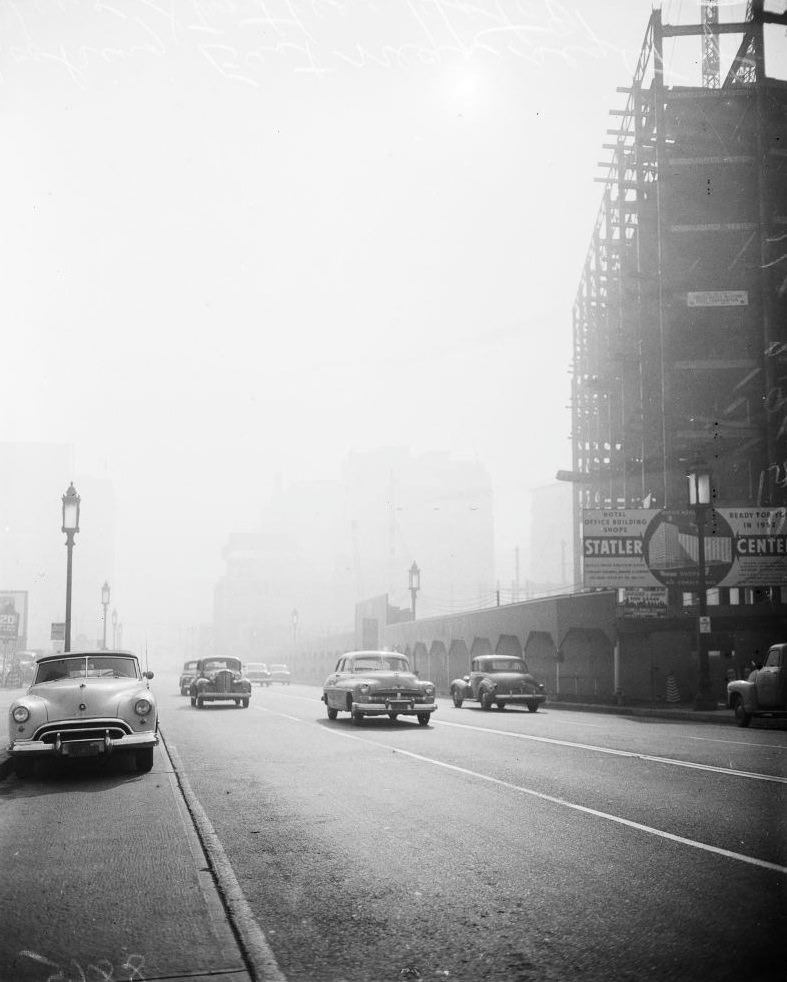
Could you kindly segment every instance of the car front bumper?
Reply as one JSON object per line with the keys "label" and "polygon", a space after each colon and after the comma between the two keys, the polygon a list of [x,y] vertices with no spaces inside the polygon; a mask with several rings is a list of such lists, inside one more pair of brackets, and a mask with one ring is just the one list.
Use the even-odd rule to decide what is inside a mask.
{"label": "car front bumper", "polygon": [[208,690],[199,690],[196,694],[196,698],[210,701],[227,700],[233,701],[239,699],[250,699],[251,695],[251,691],[223,692],[216,692]]}
{"label": "car front bumper", "polygon": [[387,715],[391,713],[402,715],[417,715],[423,713],[434,713],[438,708],[435,703],[415,703],[410,700],[391,700],[386,703],[375,702],[367,703],[353,703],[354,710],[365,715]]}
{"label": "car front bumper", "polygon": [[103,739],[94,738],[68,739],[67,733],[51,742],[25,740],[12,742],[7,749],[11,757],[59,757],[76,757],[97,756],[116,751],[135,750],[155,747],[160,742],[156,732],[130,734],[114,739],[106,735]]}
{"label": "car front bumper", "polygon": [[542,693],[527,694],[517,693],[508,693],[495,691],[493,695],[494,699],[499,700],[503,700],[509,703],[533,704],[542,705],[546,700],[546,695]]}

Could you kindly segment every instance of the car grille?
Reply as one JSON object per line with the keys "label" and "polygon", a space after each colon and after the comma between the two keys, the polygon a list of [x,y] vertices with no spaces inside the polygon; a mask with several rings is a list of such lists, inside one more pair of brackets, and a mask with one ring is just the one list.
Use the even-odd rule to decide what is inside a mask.
{"label": "car grille", "polygon": [[231,692],[234,678],[233,673],[229,671],[220,671],[216,673],[210,686],[210,691],[221,692]]}
{"label": "car grille", "polygon": [[388,690],[376,690],[369,695],[370,700],[383,702],[390,701],[402,701],[406,700],[425,701],[426,697],[419,691],[410,689],[392,689]]}
{"label": "car grille", "polygon": [[33,739],[49,744],[54,744],[59,734],[61,739],[76,740],[103,740],[107,731],[112,740],[119,739],[133,731],[125,722],[118,720],[97,720],[93,719],[88,721],[68,721],[47,724],[41,727],[35,732]]}

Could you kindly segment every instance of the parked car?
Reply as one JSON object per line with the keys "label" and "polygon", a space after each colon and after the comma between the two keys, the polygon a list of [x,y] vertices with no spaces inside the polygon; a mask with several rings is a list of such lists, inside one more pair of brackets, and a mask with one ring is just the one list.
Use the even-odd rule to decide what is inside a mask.
{"label": "parked car", "polygon": [[32,683],[26,693],[13,701],[9,711],[9,751],[19,777],[29,777],[38,758],[100,758],[115,751],[134,754],[136,769],[145,772],[152,768],[154,747],[158,744],[158,718],[156,700],[149,687],[153,672],[142,672],[137,657],[130,652],[101,650],[63,653],[39,658]]}
{"label": "parked car", "polygon": [[271,684],[271,671],[265,663],[260,663],[252,662],[245,665],[245,674],[252,685],[256,684],[270,686]]}
{"label": "parked car", "polygon": [[203,708],[206,702],[227,701],[234,701],[238,707],[248,708],[251,694],[251,683],[243,674],[241,660],[237,658],[212,656],[198,661],[195,678],[191,683],[189,692],[192,706]]}
{"label": "parked car", "polygon": [[288,667],[283,664],[274,664],[270,666],[271,677],[271,681],[289,685],[291,682],[291,673]]}
{"label": "parked car", "polygon": [[727,685],[727,706],[733,710],[737,724],[746,728],[754,717],[764,717],[781,718],[787,717],[787,643],[780,643],[770,647],[765,661],[762,667],[751,672],[747,679],[730,680]]}
{"label": "parked car", "polygon": [[189,694],[191,683],[196,676],[196,669],[198,664],[198,660],[189,660],[184,663],[179,682],[180,694],[185,695]]}
{"label": "parked car", "polygon": [[420,680],[412,671],[407,657],[401,653],[381,651],[359,651],[347,653],[338,659],[334,672],[324,681],[322,701],[326,704],[328,719],[335,720],[341,711],[350,713],[352,723],[359,726],[365,716],[386,716],[394,720],[401,715],[416,716],[420,725],[427,726],[432,713],[436,711],[434,683]]}
{"label": "parked car", "polygon": [[536,712],[546,699],[545,686],[531,675],[524,660],[516,656],[484,655],[472,659],[470,674],[453,680],[450,685],[450,693],[455,707],[460,708],[465,700],[479,701],[482,709],[490,710],[495,703],[500,711],[510,704],[526,705],[529,712]]}

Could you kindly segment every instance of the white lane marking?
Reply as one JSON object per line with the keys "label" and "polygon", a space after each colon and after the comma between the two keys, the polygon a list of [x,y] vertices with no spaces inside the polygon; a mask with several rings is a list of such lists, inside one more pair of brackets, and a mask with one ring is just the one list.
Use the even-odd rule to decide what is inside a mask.
{"label": "white lane marking", "polygon": [[775,783],[787,784],[787,777],[765,775],[754,772],[748,772],[694,762],[683,761],[673,758],[669,758],[629,751],[550,738],[499,730],[486,727],[471,727],[466,724],[438,720],[440,725],[490,733],[496,735],[577,749],[594,751],[600,753],[643,760],[713,772],[729,776],[741,777]]}
{"label": "white lane marking", "polygon": [[[489,727],[475,726],[432,718],[432,724],[459,728],[470,731],[487,733],[510,738],[554,745],[640,760],[737,777],[779,784],[787,784],[787,777],[767,775],[755,772],[750,772],[717,766],[641,753],[538,736],[497,729]],[[255,708],[296,721],[309,722],[266,707],[256,706]]]}
{"label": "white lane marking", "polygon": [[685,736],[684,739],[705,742],[710,742],[721,743],[727,745],[733,745],[759,749],[771,749],[787,751],[787,746],[783,745],[779,745],[763,744],[749,741],[731,740],[723,740],[718,738],[714,738],[691,736]]}
{"label": "white lane marking", "polygon": [[342,737],[385,749],[442,768],[449,770],[566,808],[599,818],[689,847],[787,875],[787,867],[697,841],[578,804],[461,767],[398,748],[392,745],[381,744],[355,735],[331,729],[326,732]]}

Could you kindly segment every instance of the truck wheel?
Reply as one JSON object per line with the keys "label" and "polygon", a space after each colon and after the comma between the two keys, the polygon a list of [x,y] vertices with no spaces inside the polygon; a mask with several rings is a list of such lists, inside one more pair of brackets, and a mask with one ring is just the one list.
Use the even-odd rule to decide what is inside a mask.
{"label": "truck wheel", "polygon": [[454,688],[451,693],[454,707],[457,708],[461,708],[464,700],[462,694],[458,688]]}
{"label": "truck wheel", "polygon": [[430,719],[430,713],[417,713],[417,719],[420,726],[425,726],[429,725]]}
{"label": "truck wheel", "polygon": [[733,709],[736,722],[738,726],[743,728],[748,727],[751,720],[751,715],[746,712],[742,698],[738,697],[735,702]]}

